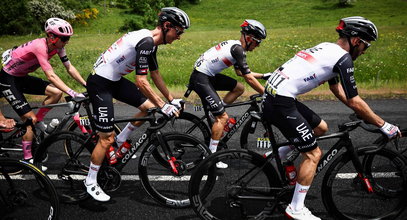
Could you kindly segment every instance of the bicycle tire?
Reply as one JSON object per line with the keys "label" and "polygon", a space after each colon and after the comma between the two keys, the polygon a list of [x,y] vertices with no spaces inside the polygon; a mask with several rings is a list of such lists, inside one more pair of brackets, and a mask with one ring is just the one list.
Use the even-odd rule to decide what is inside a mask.
{"label": "bicycle tire", "polygon": [[[368,146],[357,149],[357,153],[360,160],[368,158],[375,161],[363,164],[366,174],[374,189],[374,193],[368,193],[363,182],[357,175],[349,154],[343,154],[334,160],[326,172],[323,180],[322,191],[322,197],[324,205],[329,213],[337,219],[395,219],[405,207],[407,195],[407,164],[406,160],[395,152],[385,148],[377,151],[377,146]],[[378,181],[381,185],[392,186],[398,189],[405,189],[397,195],[389,196],[381,192],[377,187]],[[365,166],[370,165],[370,167]]]}
{"label": "bicycle tire", "polygon": [[[252,151],[237,149],[232,149],[218,152],[205,159],[196,169],[193,174],[189,183],[189,194],[192,207],[196,214],[202,219],[264,219],[283,216],[283,209],[279,200],[277,200],[275,196],[282,191],[282,183],[273,165],[260,155]],[[220,161],[228,164],[228,168],[214,170],[215,164]],[[251,196],[264,199],[247,199]],[[291,194],[287,193],[287,201],[291,198]],[[214,179],[216,179],[214,184],[210,183]],[[217,178],[212,178],[214,174]],[[274,212],[278,209],[279,213]]]}
{"label": "bicycle tire", "polygon": [[[68,126],[66,130],[69,131],[74,132],[79,134],[83,134],[81,130],[79,130],[79,127],[75,121],[71,121],[71,122]],[[70,153],[68,152],[74,152],[74,150],[68,148],[72,148],[72,147],[69,142],[65,142],[64,145],[64,149],[66,154],[71,157]],[[116,135],[120,133],[123,130],[116,124],[114,124],[114,130],[116,134]],[[90,126],[85,126],[85,127],[87,131],[91,130]]]}
{"label": "bicycle tire", "polygon": [[[94,147],[93,143],[86,142],[87,137],[74,132],[66,131],[62,131],[50,135],[43,140],[39,147],[37,152],[34,157],[34,165],[38,167],[45,166],[50,170],[56,172],[55,177],[54,185],[63,203],[74,203],[88,197],[84,188],[83,180],[86,178],[89,167],[91,153]],[[63,151],[65,141],[68,141],[76,147],[71,148],[76,150],[70,153],[69,155]],[[48,161],[44,162],[41,161],[42,156],[46,151],[48,154]],[[81,152],[80,150],[80,146],[84,146]]]}
{"label": "bicycle tire", "polygon": [[175,118],[174,122],[172,124],[171,120],[162,130],[162,132],[176,132],[189,134],[197,138],[207,144],[209,143],[211,136],[211,130],[204,121],[200,121],[202,120],[197,116],[188,112],[183,112],[179,117]]}
{"label": "bicycle tire", "polygon": [[407,158],[407,129],[402,129],[401,131],[402,137],[392,139],[388,139],[387,136],[382,135],[382,136],[376,139],[373,143],[373,144],[382,146],[381,145],[385,144],[388,149],[391,149],[400,152],[403,156]]}
{"label": "bicycle tire", "polygon": [[[58,219],[60,212],[60,206],[57,193],[49,177],[33,165],[27,162],[9,158],[0,158],[0,185],[2,186],[0,189],[0,216],[4,219]],[[18,175],[8,175],[6,169],[17,167],[22,170],[22,174]]]}
{"label": "bicycle tire", "polygon": [[179,169],[179,174],[174,174],[168,162],[162,163],[165,157],[161,147],[156,138],[150,141],[142,151],[138,167],[140,179],[143,186],[147,193],[159,203],[167,207],[176,208],[182,208],[189,207],[190,203],[188,197],[188,182],[190,173],[204,157],[207,157],[210,153],[209,149],[199,140],[191,135],[175,133],[165,133],[162,137],[168,145],[173,155],[176,159],[176,165]]}
{"label": "bicycle tire", "polygon": [[[253,151],[262,155],[267,152],[273,150],[269,139],[269,135],[267,130],[263,123],[257,119],[250,117],[248,121],[245,124],[242,130],[240,138],[240,144],[241,148]],[[274,127],[273,129],[274,135],[273,133],[275,139],[277,143],[282,143],[285,139],[278,129]]]}

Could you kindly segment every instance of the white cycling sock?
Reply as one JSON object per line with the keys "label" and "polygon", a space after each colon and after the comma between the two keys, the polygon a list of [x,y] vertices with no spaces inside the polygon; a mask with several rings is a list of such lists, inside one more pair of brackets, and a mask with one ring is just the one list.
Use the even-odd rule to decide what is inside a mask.
{"label": "white cycling sock", "polygon": [[212,153],[215,153],[217,151],[217,147],[219,142],[219,140],[215,140],[211,139],[210,140],[209,148]]}
{"label": "white cycling sock", "polygon": [[296,146],[290,145],[286,146],[283,146],[279,148],[278,149],[279,154],[281,161],[285,161],[287,158],[288,153],[289,153],[296,148],[294,147]]}
{"label": "white cycling sock", "polygon": [[89,185],[93,184],[97,182],[97,176],[100,166],[101,165],[96,165],[91,162],[90,165],[88,174],[86,180],[86,184]]}
{"label": "white cycling sock", "polygon": [[302,209],[304,207],[304,203],[306,195],[310,186],[304,186],[300,185],[297,181],[295,188],[293,197],[290,206],[291,204],[291,208],[295,211],[298,211]]}
{"label": "white cycling sock", "polygon": [[129,122],[126,126],[116,138],[116,142],[119,148],[126,140],[127,140],[131,133],[135,130],[136,126],[133,125]]}

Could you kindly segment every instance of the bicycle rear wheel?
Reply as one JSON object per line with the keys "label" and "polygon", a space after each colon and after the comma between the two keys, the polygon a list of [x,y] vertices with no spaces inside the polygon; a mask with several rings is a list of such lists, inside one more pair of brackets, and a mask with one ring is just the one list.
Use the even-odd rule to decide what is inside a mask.
{"label": "bicycle rear wheel", "polygon": [[152,197],[162,205],[173,208],[181,208],[188,207],[190,204],[188,197],[188,183],[191,172],[203,158],[208,156],[210,153],[209,149],[199,140],[189,135],[173,133],[166,133],[162,135],[162,137],[169,147],[172,154],[176,159],[174,162],[178,172],[177,174],[173,172],[171,167],[165,159],[165,155],[161,146],[156,138],[151,141],[142,151],[138,166],[140,179],[143,186],[150,196]]}
{"label": "bicycle rear wheel", "polygon": [[207,144],[209,143],[211,136],[211,132],[207,125],[202,121],[197,116],[187,112],[183,112],[182,114],[173,121],[168,122],[166,126],[160,131],[165,132],[176,132],[189,134],[197,138]]}
{"label": "bicycle rear wheel", "polygon": [[[363,161],[364,168],[367,176],[373,188],[373,193],[367,192],[365,185],[362,179],[357,176],[357,172],[349,155],[345,153],[334,161],[325,174],[322,187],[322,198],[325,206],[329,213],[339,219],[395,219],[405,207],[407,196],[407,164],[404,158],[399,156],[396,152],[384,148],[379,151],[374,151],[378,146],[368,146],[357,150],[359,161]],[[385,186],[385,191],[379,186]]]}
{"label": "bicycle rear wheel", "polygon": [[[49,178],[41,171],[30,163],[9,158],[0,158],[0,215],[2,219],[58,219],[60,211],[60,207],[58,197],[54,187]],[[17,168],[23,171],[18,175],[9,175],[7,170],[12,170]]]}
{"label": "bicycle rear wheel", "polygon": [[[218,152],[212,155],[201,163],[193,173],[189,185],[189,193],[192,206],[197,215],[202,219],[263,219],[275,217],[283,217],[282,213],[283,209],[280,202],[283,197],[283,192],[280,199],[276,199],[276,194],[282,192],[280,179],[271,163],[267,162],[262,156],[251,151],[232,149]],[[215,164],[220,161],[228,164],[228,168],[224,169],[214,169]],[[278,209],[279,213],[274,212]],[[286,194],[289,195],[289,189]]]}
{"label": "bicycle rear wheel", "polygon": [[[85,192],[83,181],[86,178],[90,162],[90,158],[94,145],[88,142],[86,137],[73,132],[64,131],[49,135],[44,141],[43,141],[34,157],[34,163],[37,167],[44,166],[48,167],[48,175],[54,178],[53,183],[61,199],[61,202],[68,203],[76,202],[82,200],[87,197],[86,190]],[[71,144],[73,151],[67,155],[64,151],[64,145],[67,141]],[[48,159],[45,163],[41,161],[42,155],[46,152],[48,152]]]}

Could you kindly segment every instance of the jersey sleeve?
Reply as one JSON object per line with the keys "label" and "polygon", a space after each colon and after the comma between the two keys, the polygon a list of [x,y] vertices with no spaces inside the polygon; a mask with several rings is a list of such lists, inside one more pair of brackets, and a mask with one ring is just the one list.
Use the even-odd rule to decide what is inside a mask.
{"label": "jersey sleeve", "polygon": [[158,47],[154,47],[154,52],[153,50],[152,56],[151,54],[148,64],[149,62],[149,69],[150,71],[154,71],[158,69],[158,64],[156,56]]}
{"label": "jersey sleeve", "polygon": [[[158,65],[154,64],[151,63],[156,62],[154,50],[154,45],[153,38],[151,37],[146,37],[142,39],[141,39],[135,48],[136,52],[136,61],[135,59],[136,65],[136,75],[147,75],[149,67],[150,68]],[[151,69],[150,70],[150,71],[154,69],[155,68]]]}
{"label": "jersey sleeve", "polygon": [[63,49],[58,49],[57,53],[58,53],[59,56],[62,63],[69,62],[69,60],[67,56],[65,48],[61,48]]}
{"label": "jersey sleeve", "polygon": [[329,82],[330,85],[336,84],[340,81],[344,90],[347,99],[350,99],[358,95],[357,87],[356,82],[354,76],[354,65],[351,57],[349,53],[346,53],[346,54],[342,56],[334,66],[332,71],[338,73],[338,76],[331,79]]}
{"label": "jersey sleeve", "polygon": [[52,68],[52,67],[48,59],[47,48],[45,44],[45,46],[38,44],[34,48],[33,53],[36,57],[38,61],[38,62],[41,67],[43,71],[51,70]]}
{"label": "jersey sleeve", "polygon": [[231,47],[231,53],[232,57],[236,60],[236,62],[234,66],[235,68],[240,70],[241,71],[243,75],[250,73],[252,73],[251,72],[246,61],[246,54],[244,50],[241,45],[237,44]]}

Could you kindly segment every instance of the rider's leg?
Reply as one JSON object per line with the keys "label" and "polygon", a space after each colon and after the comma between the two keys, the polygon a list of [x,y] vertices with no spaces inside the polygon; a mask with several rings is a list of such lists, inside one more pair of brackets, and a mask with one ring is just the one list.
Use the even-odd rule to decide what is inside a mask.
{"label": "rider's leg", "polygon": [[[42,104],[43,105],[53,104],[58,103],[59,100],[61,99],[63,92],[61,91],[51,84],[50,84],[46,87],[45,92],[46,97],[44,100]],[[52,108],[40,108],[37,113],[36,115],[37,119],[38,122],[42,121],[45,116],[51,109]]]}
{"label": "rider's leg", "polygon": [[238,82],[233,90],[228,92],[223,99],[223,102],[227,104],[231,104],[232,103],[240,96],[244,93],[244,85]]}
{"label": "rider's leg", "polygon": [[[31,126],[28,126],[27,129],[26,133],[23,135],[22,140],[22,148],[24,156],[24,159],[27,160],[32,158],[32,155],[31,148],[34,135]],[[21,118],[22,121],[26,121],[29,118],[31,118],[34,125],[37,121],[37,119],[33,111],[28,111],[30,112],[25,113]]]}
{"label": "rider's leg", "polygon": [[223,130],[227,122],[228,118],[228,114],[225,112],[224,112],[220,115],[215,116],[215,120],[212,127],[212,132],[209,149],[210,149],[212,153],[216,152],[219,141],[221,139],[223,132]]}
{"label": "rider's leg", "polygon": [[297,182],[292,200],[290,205],[293,210],[296,211],[302,210],[305,206],[304,205],[305,198],[309,188],[313,180],[316,170],[319,161],[322,155],[322,153],[319,147],[317,147],[310,151],[302,153],[303,157],[303,160],[300,165],[298,169]]}
{"label": "rider's leg", "polygon": [[[142,121],[137,121],[135,122],[129,122],[126,126],[116,138],[116,142],[118,146],[120,146],[127,140],[130,135],[136,128],[141,126],[144,122]],[[147,110],[154,107],[154,104],[148,100],[146,100],[143,104],[138,107],[138,110],[139,108],[140,112],[136,113],[134,117],[142,117],[147,116]]]}
{"label": "rider's leg", "polygon": [[102,201],[106,201],[110,200],[110,196],[104,193],[97,183],[97,175],[100,167],[104,159],[107,149],[111,146],[114,141],[114,131],[110,132],[99,132],[99,139],[97,144],[91,155],[91,161],[89,171],[87,176],[85,180],[85,184],[87,191],[95,200]]}

